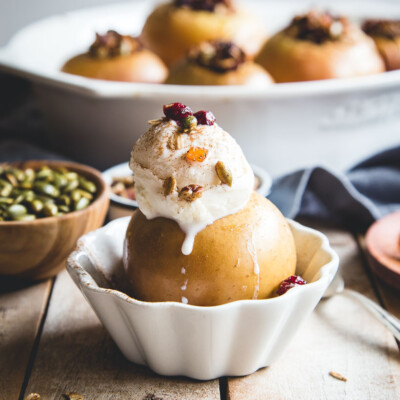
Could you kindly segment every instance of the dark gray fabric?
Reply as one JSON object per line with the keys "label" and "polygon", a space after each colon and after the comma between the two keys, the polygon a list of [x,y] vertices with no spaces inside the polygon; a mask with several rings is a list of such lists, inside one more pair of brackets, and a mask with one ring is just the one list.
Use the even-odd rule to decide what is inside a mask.
{"label": "dark gray fabric", "polygon": [[0,162],[11,162],[31,160],[68,160],[67,158],[57,154],[53,152],[47,151],[30,144],[21,141],[9,140],[4,141],[0,141]]}
{"label": "dark gray fabric", "polygon": [[400,146],[380,153],[358,164],[345,173],[335,171],[319,166],[297,171],[279,178],[275,180],[269,197],[281,210],[289,218],[303,217],[313,217],[333,221],[353,230],[364,231],[377,219],[389,213],[400,209]]}

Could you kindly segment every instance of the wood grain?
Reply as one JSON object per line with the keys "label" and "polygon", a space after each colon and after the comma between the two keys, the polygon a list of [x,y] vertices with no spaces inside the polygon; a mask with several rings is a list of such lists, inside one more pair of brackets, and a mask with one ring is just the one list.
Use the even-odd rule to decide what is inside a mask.
{"label": "wood grain", "polygon": [[169,378],[157,376],[145,368],[137,366],[125,360],[102,326],[90,307],[64,270],[57,278],[52,298],[37,355],[26,393],[37,392],[45,399],[57,400],[63,399],[62,393],[77,392],[85,396],[85,400],[121,400],[125,399],[136,400],[151,399],[152,395],[161,400],[183,399],[190,400],[219,400],[219,381],[199,382],[183,378]]}
{"label": "wood grain", "polygon": [[32,285],[25,282],[18,282],[2,277],[0,288],[0,400],[14,400],[18,399],[27,369],[28,363],[43,315],[47,302],[51,286],[51,280]]}
{"label": "wood grain", "polygon": [[[275,400],[344,399],[370,399],[379,400],[400,398],[400,360],[398,348],[392,335],[355,301],[341,294],[333,298],[322,301],[300,330],[283,357],[270,367],[262,369],[250,376],[241,378],[228,378],[228,400],[260,400],[271,399]],[[351,235],[340,231],[328,230],[326,232],[341,258],[341,270],[347,286],[364,294],[376,301],[376,297],[367,277],[356,243]],[[347,382],[337,380],[329,375],[330,370],[347,377]]]}

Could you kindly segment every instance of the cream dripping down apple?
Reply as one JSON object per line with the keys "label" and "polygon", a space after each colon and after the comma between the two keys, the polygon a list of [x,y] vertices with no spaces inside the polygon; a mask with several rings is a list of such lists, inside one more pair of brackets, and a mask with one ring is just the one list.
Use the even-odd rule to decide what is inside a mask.
{"label": "cream dripping down apple", "polygon": [[215,118],[211,112],[201,111],[194,113],[186,106],[180,103],[174,103],[164,106],[164,117],[149,122],[152,127],[136,142],[131,154],[130,167],[133,171],[135,182],[136,198],[140,209],[147,219],[163,217],[175,220],[185,234],[185,239],[182,245],[182,253],[188,256],[192,251],[196,234],[214,221],[238,211],[245,206],[254,189],[254,176],[252,170],[235,140],[215,122]]}

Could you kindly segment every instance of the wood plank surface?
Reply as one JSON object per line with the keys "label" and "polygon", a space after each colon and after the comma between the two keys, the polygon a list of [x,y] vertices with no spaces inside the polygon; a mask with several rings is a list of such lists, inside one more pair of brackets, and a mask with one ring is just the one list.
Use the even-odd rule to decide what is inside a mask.
{"label": "wood plank surface", "polygon": [[200,382],[182,378],[169,378],[157,376],[145,368],[137,366],[125,360],[109,336],[80,292],[64,270],[57,278],[42,335],[37,355],[26,393],[40,393],[42,400],[55,400],[64,399],[63,394],[73,392],[80,393],[87,400],[117,400],[121,399],[140,400],[170,400],[174,399],[197,400],[219,400],[219,381]]}
{"label": "wood plank surface", "polygon": [[1,277],[0,290],[0,400],[18,400],[34,344],[47,302],[51,287],[51,280],[35,284],[13,280],[5,277]]}
{"label": "wood plank surface", "polygon": [[[381,400],[400,399],[400,358],[398,348],[392,335],[354,300],[343,295],[338,295],[330,299],[322,301],[300,330],[282,358],[270,367],[260,370],[248,377],[236,378],[228,378],[227,390],[229,400],[293,400],[330,399],[335,400],[344,399]],[[331,242],[341,258],[341,272],[345,279],[346,286],[360,292],[377,301],[367,275],[355,241],[351,235],[340,231],[326,230]],[[339,373],[347,378],[347,382],[338,380],[329,375],[330,370]]]}

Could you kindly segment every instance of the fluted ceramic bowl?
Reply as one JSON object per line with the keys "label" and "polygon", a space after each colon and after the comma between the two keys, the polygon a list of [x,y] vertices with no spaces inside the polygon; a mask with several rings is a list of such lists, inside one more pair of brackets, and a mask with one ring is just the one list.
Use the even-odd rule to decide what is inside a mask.
{"label": "fluted ceramic bowl", "polygon": [[293,221],[289,221],[295,240],[298,258],[296,272],[308,281],[307,285],[295,287],[282,296],[263,300],[243,300],[212,307],[202,307],[173,302],[145,302],[134,299],[126,294],[124,271],[122,263],[123,243],[130,217],[114,220],[104,227],[82,237],[78,242],[77,249],[70,256],[67,263],[68,271],[126,358],[138,364],[145,365],[160,375],[180,375],[202,380],[208,380],[223,376],[243,376],[269,365],[279,357],[301,324],[315,307],[337,271],[338,265],[338,255],[331,249],[327,238],[319,232],[303,226]]}

